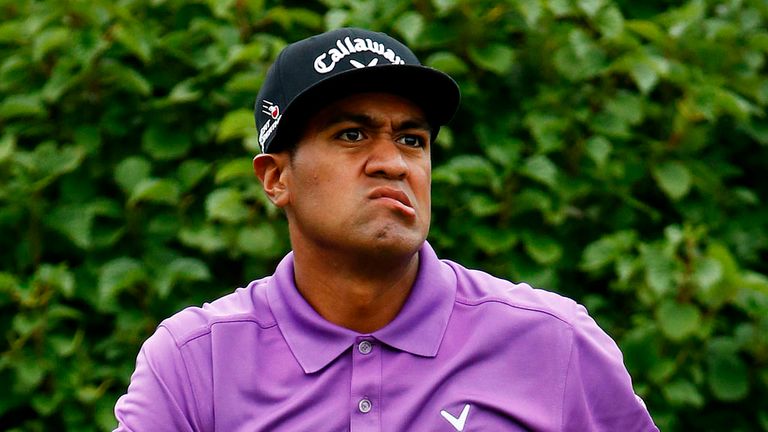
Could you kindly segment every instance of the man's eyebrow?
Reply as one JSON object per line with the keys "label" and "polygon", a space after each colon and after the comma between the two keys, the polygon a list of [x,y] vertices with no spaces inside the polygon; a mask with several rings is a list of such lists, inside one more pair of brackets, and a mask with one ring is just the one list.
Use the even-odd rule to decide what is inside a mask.
{"label": "man's eyebrow", "polygon": [[[375,128],[381,126],[383,122],[372,117],[366,114],[362,114],[345,112],[340,112],[331,116],[322,124],[322,128],[328,128],[340,123],[348,122],[360,124],[367,128]],[[432,128],[426,120],[419,118],[415,118],[411,119],[407,119],[398,124],[395,125],[395,130],[419,129],[431,132]]]}

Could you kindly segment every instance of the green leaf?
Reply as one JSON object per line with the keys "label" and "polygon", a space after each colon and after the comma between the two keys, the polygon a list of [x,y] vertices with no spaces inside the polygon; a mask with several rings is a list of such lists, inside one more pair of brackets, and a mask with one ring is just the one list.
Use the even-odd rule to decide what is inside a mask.
{"label": "green leaf", "polygon": [[150,34],[143,28],[136,26],[127,26],[123,23],[118,23],[112,29],[115,39],[127,49],[139,58],[142,62],[147,63],[151,60],[152,48]]}
{"label": "green leaf", "polygon": [[29,336],[38,331],[45,325],[45,323],[39,314],[32,315],[28,314],[18,314],[13,317],[12,324],[13,330],[23,337]]}
{"label": "green leaf", "polygon": [[168,179],[163,179],[149,178],[140,181],[132,191],[128,201],[128,206],[134,206],[141,202],[149,202],[162,204],[175,205],[179,202],[180,196],[180,188],[176,181]]}
{"label": "green leaf", "polygon": [[62,205],[56,208],[49,214],[45,218],[47,224],[61,233],[72,241],[78,247],[86,250],[95,247],[112,245],[123,233],[120,228],[109,234],[94,229],[94,222],[97,216],[105,216],[113,219],[118,219],[122,216],[123,208],[113,201],[101,198],[85,203],[79,203],[68,205]]}
{"label": "green leaf", "polygon": [[523,1],[514,3],[517,9],[524,18],[527,26],[532,29],[536,27],[542,15],[543,9],[541,0],[530,0],[528,1]]}
{"label": "green leaf", "polygon": [[598,135],[590,138],[585,145],[587,154],[595,163],[599,167],[604,167],[612,151],[612,145],[610,141],[604,137]]}
{"label": "green leaf", "polygon": [[666,59],[643,52],[638,52],[620,59],[617,63],[618,69],[628,72],[642,93],[647,95],[653,89],[662,77],[667,75],[669,70],[669,64]]}
{"label": "green leaf", "polygon": [[77,65],[73,59],[69,58],[63,58],[58,61],[51,72],[50,77],[43,87],[41,95],[46,103],[52,104],[58,101],[64,93],[75,85],[80,80],[82,75],[76,73]]}
{"label": "green leaf", "polygon": [[33,153],[17,159],[19,163],[28,167],[37,182],[33,186],[35,190],[42,190],[59,177],[75,170],[80,166],[85,156],[85,150],[80,146],[59,146],[54,142],[47,141],[38,145],[35,149]]}
{"label": "green leaf", "polygon": [[701,325],[701,314],[699,310],[695,305],[687,303],[681,303],[671,300],[664,300],[656,310],[656,318],[663,333],[669,338],[675,341],[680,341],[694,334],[698,330]]}
{"label": "green leaf", "polygon": [[662,392],[666,400],[673,406],[691,406],[695,408],[700,408],[704,405],[705,401],[698,388],[689,381],[681,379],[679,379],[668,384],[662,388]]}
{"label": "green leaf", "polygon": [[142,136],[142,149],[156,160],[172,160],[181,158],[187,154],[191,146],[191,141],[188,134],[181,131],[171,130],[165,127],[157,125],[152,125],[145,130]]}
{"label": "green leaf", "polygon": [[559,171],[557,167],[550,159],[543,155],[537,155],[531,157],[526,160],[521,170],[523,174],[548,186],[554,188],[557,186],[558,181]]}
{"label": "green leaf", "polygon": [[651,41],[658,43],[662,43],[666,37],[666,36],[662,29],[654,22],[646,20],[629,20],[624,24],[628,29],[638,34]]}
{"label": "green leaf", "polygon": [[707,6],[703,0],[693,0],[686,3],[681,7],[674,9],[667,13],[665,17],[669,27],[669,34],[676,38],[680,37],[692,25],[698,25],[705,16]]}
{"label": "green leaf", "polygon": [[15,391],[23,394],[35,394],[35,390],[41,385],[47,373],[47,368],[43,359],[39,358],[35,358],[19,362],[15,365],[16,378],[14,388]]}
{"label": "green leaf", "polygon": [[124,192],[131,194],[140,183],[146,180],[150,177],[151,165],[147,160],[141,157],[133,156],[122,160],[114,170],[114,179]]}
{"label": "green leaf", "polygon": [[213,226],[209,225],[203,225],[195,227],[185,227],[180,230],[179,235],[179,240],[186,246],[201,250],[206,253],[211,253],[222,250],[227,246],[223,238],[222,233]]}
{"label": "green leaf", "polygon": [[260,258],[272,258],[281,254],[278,234],[271,225],[265,223],[254,227],[243,227],[238,234],[237,243],[240,249],[249,255]]}
{"label": "green leaf", "polygon": [[242,158],[229,161],[223,164],[217,171],[214,180],[216,184],[221,184],[233,179],[244,179],[253,180],[255,177],[252,163],[250,158]]}
{"label": "green leaf", "polygon": [[121,64],[113,60],[105,60],[100,62],[101,75],[104,82],[113,85],[118,88],[143,96],[149,96],[152,91],[152,84],[136,70]]}
{"label": "green leaf", "polygon": [[197,101],[203,96],[203,92],[194,88],[197,83],[195,79],[187,79],[175,85],[168,96],[168,100],[173,103],[183,103]]}
{"label": "green leaf", "polygon": [[439,70],[454,76],[465,74],[469,69],[466,63],[460,58],[451,52],[441,51],[433,54],[428,57],[425,62],[425,65]]}
{"label": "green leaf", "polygon": [[233,14],[233,10],[237,10],[234,6],[235,0],[205,0],[205,1],[213,13],[215,17],[225,19],[232,19]]}
{"label": "green leaf", "polygon": [[600,11],[595,19],[595,22],[601,34],[605,37],[611,39],[620,37],[624,31],[624,18],[619,8],[615,5],[611,4]]}
{"label": "green leaf", "polygon": [[0,139],[0,164],[1,164],[10,159],[14,152],[16,147],[16,137],[9,133],[4,133]]}
{"label": "green leaf", "polygon": [[589,244],[584,250],[580,264],[581,268],[589,272],[593,272],[598,271],[628,253],[634,247],[637,240],[637,234],[629,230],[625,230],[605,236]]}
{"label": "green leaf", "polygon": [[713,258],[708,257],[704,257],[695,261],[693,277],[699,287],[705,290],[709,290],[721,281],[723,277],[723,270],[720,262]]}
{"label": "green leaf", "polygon": [[93,125],[85,124],[86,125],[81,125],[74,130],[74,143],[78,146],[84,148],[86,153],[90,155],[96,154],[99,149],[101,148],[102,142],[101,132],[99,128]]}
{"label": "green leaf", "polygon": [[613,97],[606,101],[605,108],[607,112],[609,112],[623,121],[630,125],[638,125],[644,120],[644,113],[643,98],[638,94],[626,91],[619,91]]}
{"label": "green leaf", "polygon": [[0,43],[9,44],[23,43],[31,34],[32,30],[26,21],[18,20],[3,20],[0,24]]}
{"label": "green leaf", "polygon": [[458,6],[459,2],[458,0],[431,0],[431,2],[436,9],[439,16],[444,16],[453,10]]}
{"label": "green leaf", "polygon": [[194,258],[177,258],[161,269],[157,285],[157,289],[158,297],[162,299],[166,298],[170,295],[173,288],[179,281],[205,281],[210,280],[211,274],[206,264],[199,260]]}
{"label": "green leaf", "polygon": [[668,196],[675,201],[679,200],[685,196],[689,192],[692,182],[692,177],[688,168],[680,162],[674,161],[664,161],[660,165],[654,166],[652,170],[654,178],[659,186],[664,192]]}
{"label": "green leaf", "polygon": [[569,34],[568,39],[568,43],[563,45],[555,52],[554,59],[554,64],[558,72],[566,78],[572,81],[579,81],[595,77],[602,72],[606,65],[606,57],[605,53],[602,49],[587,33],[580,29],[574,29]]}
{"label": "green leaf", "polygon": [[494,169],[487,159],[479,156],[469,155],[461,155],[452,159],[446,164],[436,168],[433,173],[433,181],[440,182],[444,182],[455,185],[462,184],[477,186],[487,186],[493,183],[496,176]]}
{"label": "green leaf", "polygon": [[211,220],[217,220],[232,224],[242,222],[248,218],[250,212],[248,207],[244,204],[242,194],[237,189],[229,188],[215,189],[206,199],[205,203],[207,216]]}
{"label": "green leaf", "polygon": [[13,274],[8,273],[4,272],[0,272],[0,308],[8,304],[12,303],[12,299],[17,295],[20,288],[18,280]]}
{"label": "green leaf", "polygon": [[742,272],[734,257],[725,245],[718,242],[712,242],[708,245],[705,256],[695,266],[693,277],[699,284],[699,289],[696,294],[699,300],[713,308],[718,308],[723,304],[733,299],[744,286],[742,278]]}
{"label": "green leaf", "polygon": [[0,119],[9,119],[21,117],[42,117],[46,115],[46,110],[42,101],[41,94],[34,94],[15,95],[5,96],[0,104]]}
{"label": "green leaf", "polygon": [[590,17],[594,17],[597,13],[605,4],[605,0],[577,0],[578,7],[583,11],[584,11],[586,15]]}
{"label": "green leaf", "polygon": [[68,298],[74,297],[75,289],[75,282],[74,275],[69,271],[65,265],[54,266],[49,264],[43,264],[36,271],[34,279],[35,284],[44,289],[59,292]]}
{"label": "green leaf", "polygon": [[56,27],[47,29],[35,36],[33,44],[33,59],[37,62],[41,61],[45,55],[51,51],[61,47],[68,43],[70,38],[70,29],[63,27]]}
{"label": "green leaf", "polygon": [[518,165],[525,144],[520,140],[516,139],[490,139],[487,141],[492,141],[484,146],[489,159],[493,162],[507,169],[515,169]]}
{"label": "green leaf", "polygon": [[739,94],[723,89],[718,89],[715,98],[715,102],[722,111],[732,115],[738,119],[745,121],[749,118],[751,114],[757,114],[762,112]]}
{"label": "green leaf", "polygon": [[492,256],[511,250],[518,243],[518,235],[513,229],[500,229],[483,225],[477,225],[470,233],[473,244],[479,248],[485,253]]}
{"label": "green leaf", "polygon": [[501,207],[500,203],[495,199],[483,194],[472,194],[467,202],[467,206],[472,214],[477,217],[485,217],[494,215],[498,213]]}
{"label": "green leaf", "polygon": [[640,249],[645,267],[645,281],[654,293],[660,297],[672,290],[675,284],[675,279],[677,275],[677,269],[673,258],[667,254],[662,246],[656,245],[647,245],[643,244]]}
{"label": "green leaf", "polygon": [[401,15],[395,22],[393,28],[401,35],[402,35],[407,45],[411,46],[415,44],[424,27],[424,19],[421,14],[415,11],[410,11]]}
{"label": "green leaf", "polygon": [[758,413],[758,419],[759,423],[764,431],[768,431],[768,411],[762,410],[761,409]]}
{"label": "green leaf", "polygon": [[562,117],[534,112],[525,117],[525,124],[530,130],[537,143],[539,150],[543,153],[549,153],[561,149],[564,145],[562,135],[566,130],[568,125],[567,120]]}
{"label": "green leaf", "polygon": [[190,160],[185,160],[179,167],[177,171],[177,177],[181,185],[182,192],[186,192],[194,187],[207,176],[211,168],[209,164],[200,160],[192,159]]}
{"label": "green leaf", "polygon": [[117,296],[122,292],[138,284],[143,283],[148,279],[143,265],[137,260],[127,257],[121,257],[110,261],[103,266],[99,271],[98,284],[98,305],[104,310],[111,310],[117,306]]}
{"label": "green leaf", "polygon": [[253,112],[247,109],[238,109],[238,110],[230,112],[221,120],[217,134],[217,141],[221,142],[236,138],[243,138],[255,134],[255,126]]}
{"label": "green leaf", "polygon": [[538,263],[544,265],[552,264],[558,261],[562,256],[563,250],[559,243],[554,239],[545,235],[530,233],[525,233],[523,236],[523,242],[527,253]]}
{"label": "green leaf", "polygon": [[60,393],[49,394],[39,393],[33,396],[30,402],[32,406],[39,415],[43,417],[47,417],[52,415],[61,409],[61,405],[65,398],[64,394]]}
{"label": "green leaf", "polygon": [[498,43],[494,43],[483,47],[470,46],[468,52],[470,59],[481,68],[499,75],[504,75],[511,69],[515,61],[515,51],[510,47],[506,45]]}
{"label": "green leaf", "polygon": [[83,343],[85,332],[81,329],[71,336],[64,336],[58,335],[50,337],[49,342],[57,355],[61,357],[70,357],[81,347]]}
{"label": "green leaf", "polygon": [[76,389],[75,393],[76,399],[86,405],[93,405],[98,399],[102,398],[106,390],[106,386],[104,385],[97,386],[93,385],[86,385]]}
{"label": "green leaf", "polygon": [[715,397],[721,401],[732,402],[744,399],[749,394],[749,375],[747,367],[743,361],[735,354],[714,353],[707,357],[707,379],[710,389]]}
{"label": "green leaf", "polygon": [[328,30],[337,29],[343,27],[348,23],[349,19],[349,13],[347,10],[337,9],[332,9],[326,13],[324,18],[325,26]]}

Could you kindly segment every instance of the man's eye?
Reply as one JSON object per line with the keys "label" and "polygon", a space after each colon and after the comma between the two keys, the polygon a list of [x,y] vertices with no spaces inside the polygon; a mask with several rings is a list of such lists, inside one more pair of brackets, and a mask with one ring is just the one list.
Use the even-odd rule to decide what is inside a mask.
{"label": "man's eye", "polygon": [[363,139],[363,135],[361,131],[354,129],[346,130],[342,132],[337,136],[341,139],[352,142],[359,141]]}
{"label": "man's eye", "polygon": [[410,147],[424,147],[426,141],[422,137],[414,135],[405,135],[398,140],[400,143]]}

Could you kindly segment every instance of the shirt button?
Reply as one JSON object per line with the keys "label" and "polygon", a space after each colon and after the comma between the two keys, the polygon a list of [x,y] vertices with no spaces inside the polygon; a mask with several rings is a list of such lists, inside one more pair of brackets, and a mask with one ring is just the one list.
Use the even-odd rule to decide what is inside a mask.
{"label": "shirt button", "polygon": [[366,398],[364,398],[359,401],[358,408],[360,412],[365,414],[366,413],[370,412],[372,408],[372,404],[370,400]]}
{"label": "shirt button", "polygon": [[362,341],[358,344],[358,349],[360,353],[365,355],[369,354],[372,350],[372,343],[366,340]]}

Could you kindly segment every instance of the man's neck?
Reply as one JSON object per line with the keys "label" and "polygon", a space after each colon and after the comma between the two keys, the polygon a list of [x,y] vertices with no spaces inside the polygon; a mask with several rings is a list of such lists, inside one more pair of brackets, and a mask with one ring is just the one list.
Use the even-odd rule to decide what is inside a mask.
{"label": "man's neck", "polygon": [[383,327],[394,319],[407,299],[418,272],[419,262],[419,252],[400,259],[385,259],[324,251],[320,253],[304,248],[294,248],[294,269],[296,286],[303,297],[323,318],[337,325],[362,333],[370,333]]}

